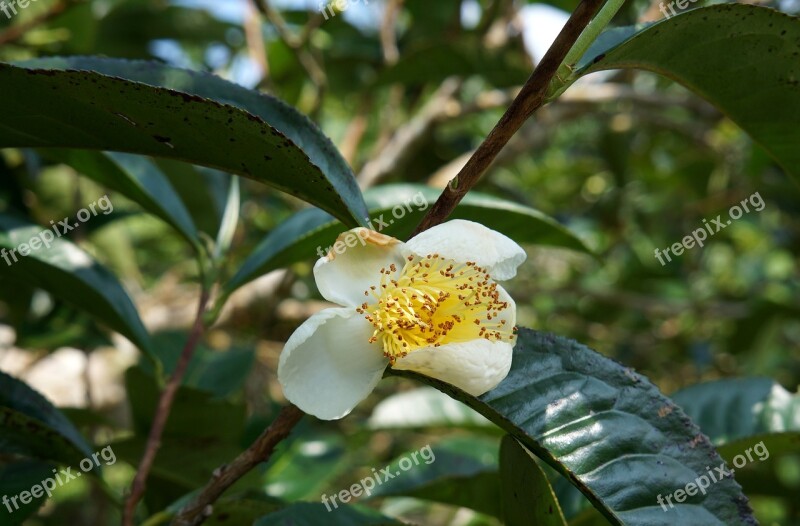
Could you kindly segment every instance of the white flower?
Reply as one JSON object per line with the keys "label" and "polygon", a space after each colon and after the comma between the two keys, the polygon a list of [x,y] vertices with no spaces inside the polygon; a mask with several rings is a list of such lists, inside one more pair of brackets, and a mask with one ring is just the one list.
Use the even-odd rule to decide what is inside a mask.
{"label": "white flower", "polygon": [[372,392],[388,364],[397,369],[412,370],[444,381],[476,396],[494,388],[509,372],[515,335],[516,307],[510,296],[496,281],[514,278],[518,266],[525,260],[525,252],[511,239],[480,224],[463,220],[453,220],[423,232],[406,243],[362,227],[339,235],[339,249],[318,260],[314,268],[315,279],[321,294],[328,300],[342,306],[323,310],[305,321],[290,337],[280,357],[278,377],[286,397],[301,409],[322,419],[341,419]]}

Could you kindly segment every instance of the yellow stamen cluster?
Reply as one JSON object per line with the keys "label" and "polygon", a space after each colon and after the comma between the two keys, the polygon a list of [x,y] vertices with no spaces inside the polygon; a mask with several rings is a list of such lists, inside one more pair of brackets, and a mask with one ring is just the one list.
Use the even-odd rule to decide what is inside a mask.
{"label": "yellow stamen cluster", "polygon": [[381,269],[381,281],[379,286],[373,286],[364,292],[365,296],[372,297],[373,302],[364,302],[357,310],[376,328],[369,343],[382,340],[385,355],[392,363],[416,349],[483,338],[492,341],[513,340],[516,331],[499,314],[510,306],[507,302],[501,301],[498,286],[484,269],[472,262],[460,263],[433,254],[423,257],[409,256],[399,275],[396,265]]}

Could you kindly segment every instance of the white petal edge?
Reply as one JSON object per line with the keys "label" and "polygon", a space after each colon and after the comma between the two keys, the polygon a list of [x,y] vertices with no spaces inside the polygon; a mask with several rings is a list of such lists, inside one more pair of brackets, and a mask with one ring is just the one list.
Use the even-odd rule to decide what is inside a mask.
{"label": "white petal edge", "polygon": [[314,267],[314,275],[318,289],[324,298],[339,305],[354,307],[361,305],[365,300],[374,301],[371,297],[365,296],[364,292],[372,286],[378,286],[381,281],[381,268],[389,268],[393,262],[399,271],[405,263],[404,258],[403,243],[396,239],[365,228],[355,228],[340,235],[328,254],[317,261]]}
{"label": "white petal edge", "polygon": [[508,307],[500,312],[497,317],[497,321],[505,320],[509,330],[513,330],[513,328],[516,324],[516,306],[515,302],[508,292],[500,285],[497,285],[498,299],[499,301],[508,303]]}
{"label": "white petal edge", "polygon": [[405,255],[415,254],[421,256],[437,253],[446,258],[461,262],[472,261],[484,268],[496,280],[506,280],[514,277],[518,268],[526,259],[526,253],[518,244],[503,234],[472,221],[456,219],[433,227],[417,235],[405,244]]}
{"label": "white petal edge", "polygon": [[354,407],[371,393],[381,378],[388,361],[377,344],[369,344],[368,340],[375,329],[351,308],[331,308],[318,312],[300,325],[287,342],[279,359],[278,378],[287,399],[306,412],[324,420],[340,419],[350,413]]}
{"label": "white petal edge", "polygon": [[393,367],[397,369],[414,371],[449,383],[474,396],[478,396],[491,390],[507,376],[511,366],[513,347],[511,342],[495,342],[484,339],[478,339],[467,342],[447,344],[437,347],[427,347],[413,351],[397,361]]}

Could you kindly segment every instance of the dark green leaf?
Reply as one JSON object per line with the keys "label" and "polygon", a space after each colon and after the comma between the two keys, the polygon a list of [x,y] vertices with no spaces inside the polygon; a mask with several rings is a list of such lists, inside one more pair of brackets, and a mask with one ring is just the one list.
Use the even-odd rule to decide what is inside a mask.
{"label": "dark green leaf", "polygon": [[427,445],[414,451],[406,452],[386,466],[394,478],[385,480],[385,473],[373,493],[374,497],[405,496],[473,509],[486,514],[501,517],[501,495],[499,479],[497,472],[498,456],[498,440],[472,437],[454,437],[432,445]]}
{"label": "dark green leaf", "polygon": [[24,491],[30,491],[33,486],[39,484],[45,479],[53,476],[53,469],[57,469],[55,464],[46,463],[32,460],[24,460],[0,465],[0,495],[9,497],[8,504],[0,505],[0,523],[4,526],[16,526],[22,524],[29,516],[33,515],[46,500],[46,494],[38,498],[34,498],[25,505],[18,497],[15,502],[12,498]]}
{"label": "dark green leaf", "polygon": [[[694,9],[652,25],[621,42],[610,37],[605,44],[619,44],[599,54],[588,55],[589,63],[579,71],[580,75],[607,69],[642,69],[658,73],[679,82],[714,104],[768,151],[791,176],[800,179],[800,149],[796,147],[800,137],[800,71],[797,67],[800,50],[800,20],[769,8],[733,3]],[[614,36],[625,38],[630,32],[617,30]]]}
{"label": "dark green leaf", "polygon": [[[199,441],[207,440],[237,443],[244,432],[245,416],[244,406],[222,400],[214,399],[212,394],[187,387],[183,387],[178,390],[169,419],[164,430],[164,437],[182,438]],[[126,373],[126,385],[134,427],[137,435],[147,436],[157,407],[160,392],[153,378],[137,367],[132,367]]]}
{"label": "dark green leaf", "polygon": [[[191,437],[177,438],[167,435],[164,439],[152,468],[152,476],[172,485],[179,486],[184,491],[201,487],[207,483],[215,469],[235,458],[241,453],[241,448],[236,444],[205,437],[195,439]],[[146,445],[146,436],[136,436],[113,443],[111,446],[117,457],[134,467],[138,465],[145,451]]]}
{"label": "dark green leaf", "polygon": [[[60,299],[92,315],[126,337],[152,358],[157,359],[152,349],[149,336],[139,317],[135,307],[122,287],[113,275],[77,246],[63,238],[56,237],[52,230],[28,223],[11,216],[0,214],[0,248],[9,260],[0,262],[0,273],[40,288]],[[23,243],[28,244],[32,239],[36,239],[40,248],[30,252],[28,256],[21,256],[17,251],[15,263],[9,251],[16,250]],[[48,232],[53,239],[49,248],[42,244]]]}
{"label": "dark green leaf", "polygon": [[14,454],[76,466],[85,458],[83,453],[76,448],[67,438],[35,419],[6,407],[0,407],[0,451],[4,454]]}
{"label": "dark green leaf", "polygon": [[791,393],[769,378],[737,378],[697,384],[674,393],[672,397],[719,449],[721,454],[729,460],[761,441],[767,450],[767,455],[800,450],[800,396]]}
{"label": "dark green leaf", "polygon": [[723,461],[708,440],[680,409],[645,378],[572,340],[527,329],[520,329],[510,373],[496,388],[479,398],[474,398],[445,383],[413,373],[392,370],[392,374],[419,379],[468,404],[511,434],[535,454],[570,479],[613,524],[631,526],[673,523],[689,526],[731,526],[756,524],[746,498],[733,478],[726,478],[709,487],[706,495],[691,496],[665,513],[657,501],[657,495],[669,495],[707,472],[707,466],[719,466]]}
{"label": "dark green leaf", "polygon": [[500,467],[504,524],[508,526],[525,526],[532,524],[539,526],[566,526],[566,521],[549,481],[528,450],[509,434],[502,439],[500,450]]}
{"label": "dark green leaf", "polygon": [[231,499],[222,500],[214,504],[212,514],[203,524],[206,526],[251,526],[255,520],[269,513],[273,513],[283,507],[283,504],[277,501],[267,499],[245,498],[229,498]]}
{"label": "dark green leaf", "polygon": [[52,58],[29,61],[22,66],[0,64],[0,87],[16,96],[0,101],[3,123],[0,127],[0,147],[58,147],[109,150],[171,158],[220,169],[244,176],[293,194],[329,212],[347,224],[355,227],[367,214],[352,172],[331,143],[309,120],[277,99],[237,86],[212,75],[173,68],[159,63],[92,58]]}
{"label": "dark green leaf", "polygon": [[44,397],[22,381],[0,371],[0,406],[23,414],[40,422],[68,440],[78,450],[87,455],[91,455],[92,450],[80,433],[66,417]]}

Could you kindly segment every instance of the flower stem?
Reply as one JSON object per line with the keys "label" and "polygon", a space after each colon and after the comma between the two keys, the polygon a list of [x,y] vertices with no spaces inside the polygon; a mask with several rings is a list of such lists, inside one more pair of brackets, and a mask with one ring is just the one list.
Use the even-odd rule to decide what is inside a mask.
{"label": "flower stem", "polygon": [[589,48],[595,41],[623,5],[625,0],[608,0],[579,36],[561,63],[555,76],[552,80],[548,92],[547,101],[552,100],[565,91],[577,78],[574,68]]}

